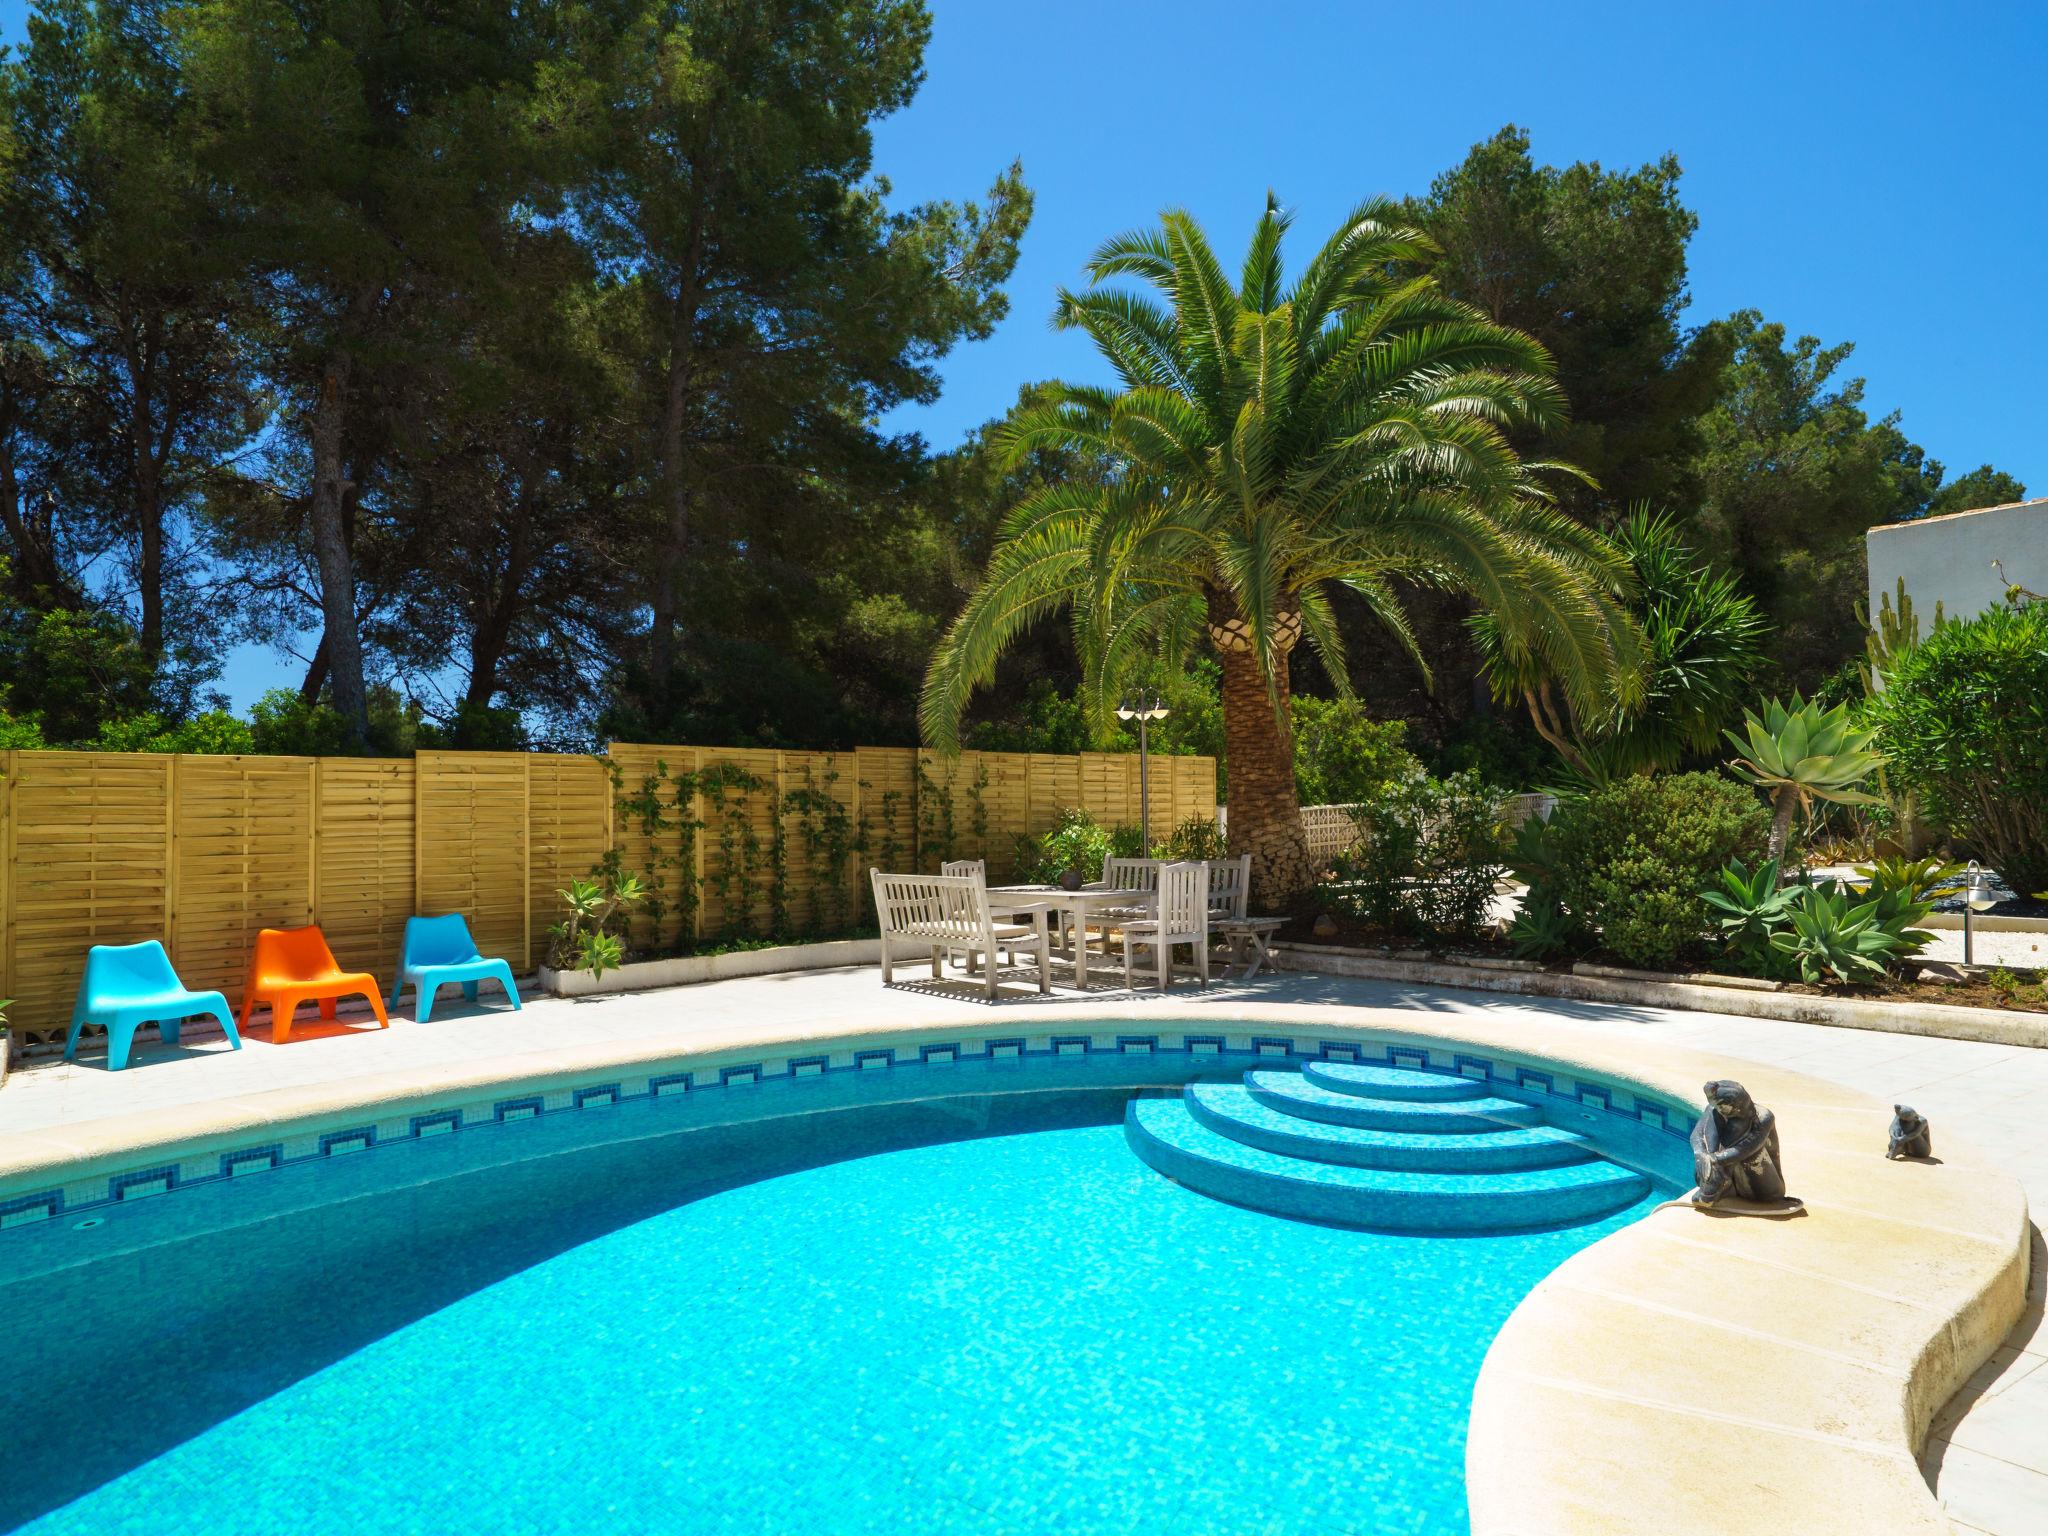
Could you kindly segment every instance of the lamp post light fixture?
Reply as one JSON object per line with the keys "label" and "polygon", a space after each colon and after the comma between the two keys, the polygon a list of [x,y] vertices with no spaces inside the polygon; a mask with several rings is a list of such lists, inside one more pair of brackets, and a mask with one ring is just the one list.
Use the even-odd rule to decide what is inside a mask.
{"label": "lamp post light fixture", "polygon": [[1148,696],[1138,696],[1128,700],[1117,709],[1118,718],[1125,721],[1137,720],[1140,739],[1141,804],[1141,832],[1146,851],[1150,848],[1148,740],[1148,723],[1167,717],[1169,711],[1163,699],[1155,692]]}
{"label": "lamp post light fixture", "polygon": [[1974,860],[1968,864],[1964,894],[1964,940],[1965,944],[1964,965],[1973,965],[1973,914],[1987,911],[1997,903],[1991,885],[1991,875]]}

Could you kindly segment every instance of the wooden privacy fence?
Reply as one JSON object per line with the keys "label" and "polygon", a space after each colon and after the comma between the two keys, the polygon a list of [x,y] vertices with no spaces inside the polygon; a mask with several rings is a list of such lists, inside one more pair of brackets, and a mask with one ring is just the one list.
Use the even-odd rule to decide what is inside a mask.
{"label": "wooden privacy fence", "polygon": [[[635,939],[656,949],[727,934],[826,931],[864,924],[861,884],[867,864],[934,870],[943,857],[986,857],[996,879],[1011,874],[1017,837],[1045,831],[1064,808],[1083,807],[1106,825],[1138,820],[1138,766],[1134,756],[966,753],[948,761],[905,747],[816,753],[614,744],[605,756],[423,751],[411,760],[14,751],[0,753],[0,989],[23,1042],[62,1039],[89,945],[162,939],[188,987],[222,990],[237,1007],[256,931],[319,922],[343,966],[392,975],[405,919],[416,913],[463,912],[481,948],[528,972],[542,961],[563,886],[615,854],[620,870],[639,875],[654,894]],[[1188,816],[1214,814],[1215,762],[1207,758],[1153,757],[1149,831],[1159,839]]]}

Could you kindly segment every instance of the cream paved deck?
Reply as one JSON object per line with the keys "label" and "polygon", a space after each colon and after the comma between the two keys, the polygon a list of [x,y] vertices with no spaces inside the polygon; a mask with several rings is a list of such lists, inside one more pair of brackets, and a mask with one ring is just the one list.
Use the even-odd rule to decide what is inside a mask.
{"label": "cream paved deck", "polygon": [[[401,1019],[389,1031],[331,1026],[300,1029],[287,1047],[272,1047],[261,1026],[238,1054],[216,1035],[181,1048],[143,1047],[128,1072],[109,1074],[97,1062],[25,1064],[0,1087],[0,1134],[92,1121],[297,1085],[336,1083],[397,1071],[610,1040],[678,1038],[731,1026],[831,1020],[837,1029],[904,1020],[926,992],[965,997],[964,987],[917,985],[885,992],[869,969],[754,978],[660,992],[573,1001],[535,998],[517,1015],[494,1006],[456,1009],[423,1027]],[[1203,1001],[1226,1015],[1233,1002],[1343,1004],[1469,1015],[1530,1030],[1529,1047],[1540,1052],[1544,1021],[1567,1019],[1580,1028],[1715,1053],[1739,1076],[1741,1060],[1790,1069],[1921,1109],[1935,1125],[1937,1155],[1944,1127],[1960,1131],[2022,1181],[2036,1209],[2048,1209],[2048,1051],[1704,1014],[1470,993],[1333,977],[1282,975],[1211,986]],[[2018,1536],[2048,1529],[2048,1340],[2042,1325],[2042,1290],[2048,1271],[2038,1232],[2028,1313],[2006,1344],[1935,1421],[1924,1463],[1952,1517],[1966,1530]],[[1047,1000],[1014,989],[999,1008],[1015,1015],[1086,1015],[1092,1000],[1069,991]],[[1095,999],[1129,1001],[1120,988],[1096,987]],[[1881,1149],[1883,1125],[1871,1126],[1872,1156]],[[1178,1002],[1195,994],[1184,984],[1173,993]]]}

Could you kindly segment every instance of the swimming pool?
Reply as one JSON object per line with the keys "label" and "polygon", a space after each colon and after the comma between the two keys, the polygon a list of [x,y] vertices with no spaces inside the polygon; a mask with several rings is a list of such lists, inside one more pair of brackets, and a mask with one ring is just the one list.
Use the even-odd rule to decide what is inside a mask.
{"label": "swimming pool", "polygon": [[1125,1137],[1132,1080],[1092,1083],[1080,1063],[1048,1062],[946,1081],[967,1091],[672,1130],[616,1113],[631,1134],[557,1150],[531,1140],[475,1166],[329,1201],[316,1198],[325,1168],[267,1175],[219,1199],[275,1201],[275,1215],[139,1246],[44,1275],[0,1403],[7,1424],[35,1426],[0,1485],[0,1526],[54,1533],[364,1530],[689,1531],[1439,1532],[1463,1529],[1463,1438],[1473,1382],[1489,1342],[1518,1300],[1562,1259],[1654,1206],[1663,1189],[1584,1225],[1472,1237],[1402,1235],[1284,1219],[1197,1193],[1147,1167]]}

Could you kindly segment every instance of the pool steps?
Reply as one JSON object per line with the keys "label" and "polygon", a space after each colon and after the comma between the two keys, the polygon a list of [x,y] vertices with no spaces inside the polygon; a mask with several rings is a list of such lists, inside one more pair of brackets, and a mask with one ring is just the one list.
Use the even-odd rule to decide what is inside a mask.
{"label": "pool steps", "polygon": [[1395,1068],[1316,1062],[1299,1071],[1252,1070],[1240,1080],[1190,1083],[1179,1097],[1134,1097],[1126,1110],[1126,1136],[1141,1160],[1190,1189],[1237,1204],[1298,1218],[1391,1230],[1478,1232],[1576,1224],[1610,1215],[1650,1193],[1648,1177],[1602,1158],[1582,1135],[1545,1124],[1533,1106],[1491,1095],[1485,1084],[1443,1074]]}

